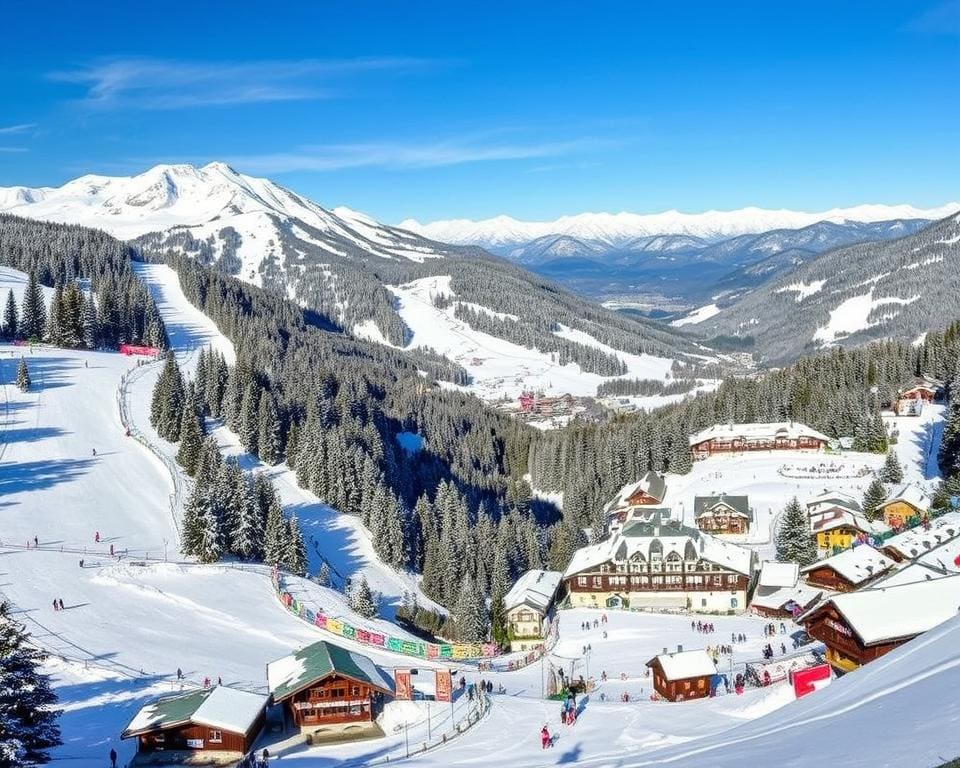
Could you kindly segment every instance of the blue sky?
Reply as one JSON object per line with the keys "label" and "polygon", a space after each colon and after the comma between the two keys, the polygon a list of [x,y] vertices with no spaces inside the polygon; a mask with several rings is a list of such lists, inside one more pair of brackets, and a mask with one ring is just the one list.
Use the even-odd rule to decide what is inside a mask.
{"label": "blue sky", "polygon": [[160,162],[227,161],[243,172],[268,176],[329,206],[345,204],[387,221],[507,215],[542,219],[589,210],[636,211],[728,209],[751,205],[812,210],[868,202],[934,205],[960,198],[960,0],[921,2],[684,3],[676,2],[362,2],[344,3],[164,3],[155,10],[145,3],[11,3],[5,6],[0,64],[0,184],[54,185],[86,172],[131,174]]}

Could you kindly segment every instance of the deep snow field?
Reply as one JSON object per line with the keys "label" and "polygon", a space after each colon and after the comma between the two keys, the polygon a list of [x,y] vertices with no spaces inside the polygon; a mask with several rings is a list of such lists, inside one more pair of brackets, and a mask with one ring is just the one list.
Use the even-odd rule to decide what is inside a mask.
{"label": "deep snow field", "polygon": [[[119,405],[121,379],[138,361],[117,354],[0,345],[0,595],[13,601],[15,615],[51,655],[48,665],[65,711],[61,721],[65,744],[53,752],[57,763],[79,768],[105,765],[108,749],[116,747],[123,765],[133,757],[134,745],[117,737],[139,707],[154,695],[175,689],[178,666],[193,685],[205,677],[252,690],[265,690],[265,663],[328,635],[288,613],[275,598],[265,568],[180,563],[171,497],[173,486],[165,463],[134,438],[125,436]],[[598,610],[561,611],[558,643],[547,661],[510,673],[479,673],[467,665],[453,667],[472,681],[482,677],[504,687],[482,721],[446,746],[404,762],[415,766],[536,766],[559,765],[817,766],[828,748],[832,765],[931,766],[960,754],[960,706],[956,694],[960,680],[960,620],[953,621],[798,703],[786,685],[678,705],[651,701],[644,663],[665,647],[690,649],[729,641],[731,632],[746,632],[749,642],[735,646],[733,664],[759,657],[763,621],[750,616],[713,617],[716,635],[693,633],[688,616],[608,612],[607,638],[600,629],[580,630],[581,622],[601,617]],[[233,436],[221,427],[215,431],[222,446],[253,470],[267,472],[310,536],[311,568],[324,557],[345,577],[363,572],[384,595],[385,617],[405,589],[416,589],[416,578],[387,569],[376,560],[362,527],[297,488],[284,466],[265,468],[240,451]],[[781,477],[775,473],[780,464],[808,465],[822,460],[803,454],[717,458],[696,464],[691,476],[668,478],[668,502],[690,515],[694,492],[747,492],[760,517],[756,545],[764,551],[769,521],[790,494],[812,495],[826,486],[856,493],[864,478],[827,483]],[[427,737],[427,706],[432,730],[450,724],[447,704],[405,703],[390,705],[384,717],[385,739],[351,745],[296,749],[278,759],[300,768],[402,761],[407,738],[414,745]],[[170,269],[153,265],[138,268],[157,296],[178,357],[189,371],[199,347],[213,343],[231,355],[232,349],[205,317],[186,302]],[[540,698],[546,672],[556,666],[597,679],[604,670],[610,679],[585,700],[577,726],[560,726],[557,703]],[[911,479],[932,482],[928,459],[938,437],[938,408],[917,419],[898,419],[902,435],[897,448]],[[173,449],[154,436],[145,416],[159,365],[138,367],[126,392],[132,428],[165,456]],[[338,593],[298,579],[293,589],[312,606],[355,623],[402,636],[402,630],[384,620],[365,621],[351,614]],[[339,637],[336,642],[364,651],[387,669],[417,667],[416,687],[431,692],[430,663],[370,649]],[[11,384],[20,354],[28,360],[35,388],[24,395]],[[553,750],[541,751],[538,734],[545,722],[558,737]],[[854,454],[834,461],[876,467],[881,458]],[[7,270],[0,275],[0,292],[20,278]],[[458,719],[468,706],[462,698],[453,705]],[[68,609],[55,613],[52,599],[61,597]],[[24,548],[36,535],[40,548]]]}

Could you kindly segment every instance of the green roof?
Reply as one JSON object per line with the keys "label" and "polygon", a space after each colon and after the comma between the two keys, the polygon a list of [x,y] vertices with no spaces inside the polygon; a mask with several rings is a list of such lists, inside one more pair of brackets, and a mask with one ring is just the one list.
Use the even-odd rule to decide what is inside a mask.
{"label": "green roof", "polygon": [[189,722],[191,718],[213,691],[213,689],[205,689],[162,697],[143,707],[120,736],[125,738],[147,730],[167,728],[179,724]]}
{"label": "green roof", "polygon": [[696,496],[694,503],[694,517],[697,518],[717,504],[722,503],[728,506],[735,511],[741,514],[749,520],[753,521],[753,515],[748,502],[748,496],[742,495],[733,496],[731,495],[719,494],[721,495]]}
{"label": "green roof", "polygon": [[683,536],[688,536],[696,540],[700,535],[699,531],[683,525],[682,521],[673,518],[668,508],[651,508],[645,509],[634,517],[628,519],[621,531],[621,535],[625,537]]}
{"label": "green roof", "polygon": [[395,691],[391,677],[366,656],[343,648],[327,641],[319,641],[269,664],[267,668],[268,688],[277,703],[314,683],[335,674],[364,682],[391,695]]}

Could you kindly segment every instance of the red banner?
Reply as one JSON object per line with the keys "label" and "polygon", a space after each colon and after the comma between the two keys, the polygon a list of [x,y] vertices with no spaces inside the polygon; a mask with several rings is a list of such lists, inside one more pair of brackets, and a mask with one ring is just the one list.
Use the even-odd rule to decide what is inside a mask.
{"label": "red banner", "polygon": [[436,670],[435,677],[435,701],[449,702],[451,700],[452,688],[452,683],[451,672],[448,670]]}
{"label": "red banner", "polygon": [[395,687],[396,693],[395,698],[398,700],[412,700],[412,687],[410,670],[395,670]]}
{"label": "red banner", "polygon": [[795,692],[796,698],[800,698],[828,684],[831,678],[831,669],[828,663],[798,670],[792,671],[792,681]]}
{"label": "red banner", "polygon": [[139,355],[152,357],[156,357],[159,353],[159,349],[154,347],[137,345],[121,344],[119,349],[120,353],[128,356],[135,355]]}

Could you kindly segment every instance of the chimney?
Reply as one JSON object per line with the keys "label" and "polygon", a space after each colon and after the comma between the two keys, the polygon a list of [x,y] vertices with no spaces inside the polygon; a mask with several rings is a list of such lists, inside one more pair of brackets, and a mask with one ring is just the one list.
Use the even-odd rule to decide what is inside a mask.
{"label": "chimney", "polygon": [[683,647],[682,645],[678,645],[677,648],[677,653],[682,653],[683,651]]}
{"label": "chimney", "polygon": [[[668,653],[668,649],[667,647],[663,647],[662,651],[662,655],[667,655]],[[958,610],[960,610],[959,608]]]}

